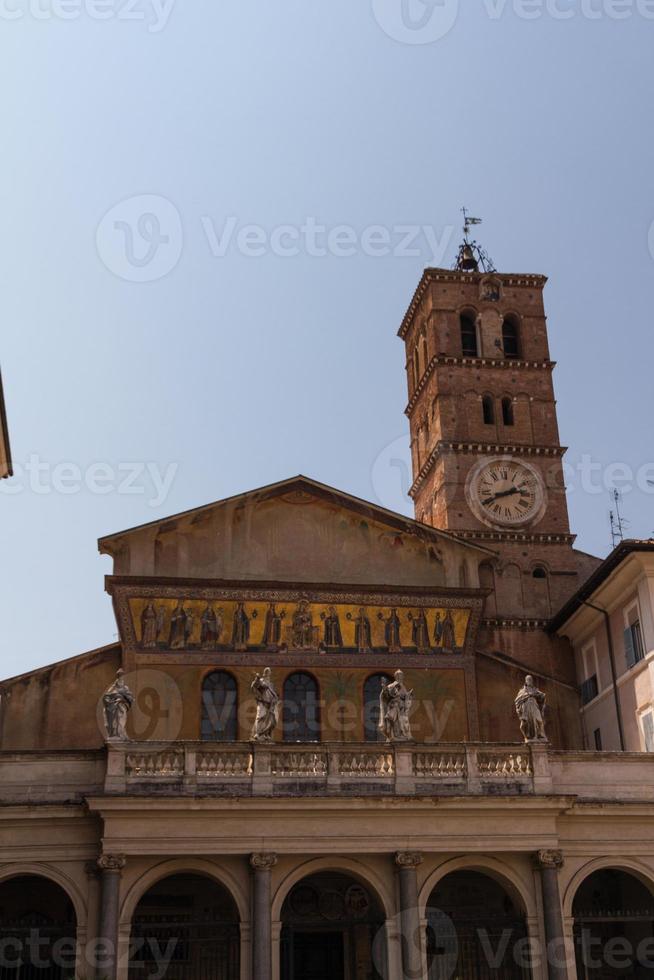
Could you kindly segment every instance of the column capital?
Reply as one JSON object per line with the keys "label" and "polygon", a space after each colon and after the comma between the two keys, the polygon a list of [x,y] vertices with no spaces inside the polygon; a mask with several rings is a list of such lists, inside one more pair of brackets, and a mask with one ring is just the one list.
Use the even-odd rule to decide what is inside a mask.
{"label": "column capital", "polygon": [[544,869],[553,869],[558,870],[563,866],[564,862],[563,851],[555,849],[544,849],[537,852],[533,855],[534,864],[537,868]]}
{"label": "column capital", "polygon": [[269,871],[276,866],[278,859],[277,854],[272,852],[262,852],[258,853],[252,853],[250,856],[250,866],[256,871]]}
{"label": "column capital", "polygon": [[395,863],[398,868],[417,868],[423,861],[423,856],[420,852],[400,851],[395,853]]}
{"label": "column capital", "polygon": [[98,858],[97,865],[98,869],[103,872],[118,873],[122,872],[126,865],[126,858],[124,855],[108,854],[103,854]]}

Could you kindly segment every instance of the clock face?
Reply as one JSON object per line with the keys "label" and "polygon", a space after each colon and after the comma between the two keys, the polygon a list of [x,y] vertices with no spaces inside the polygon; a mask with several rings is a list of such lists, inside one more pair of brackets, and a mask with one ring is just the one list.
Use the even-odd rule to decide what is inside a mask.
{"label": "clock face", "polygon": [[482,461],[471,471],[466,488],[468,502],[472,510],[481,521],[492,526],[515,527],[535,522],[542,517],[545,509],[545,493],[541,476],[536,469],[528,464],[508,456]]}

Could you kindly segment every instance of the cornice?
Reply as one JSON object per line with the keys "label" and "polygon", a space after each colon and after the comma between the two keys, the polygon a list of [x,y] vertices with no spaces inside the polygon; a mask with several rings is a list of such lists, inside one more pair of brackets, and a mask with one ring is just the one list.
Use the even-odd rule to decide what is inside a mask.
{"label": "cornice", "polygon": [[[448,270],[432,268],[426,268],[411,301],[398,332],[398,336],[404,339],[411,324],[416,311],[430,283],[437,282],[463,283],[467,285],[479,283],[489,275],[485,273],[463,273],[456,270]],[[515,274],[493,273],[492,278],[498,280],[504,285],[511,287],[543,288],[547,282],[547,277],[539,274]]]}
{"label": "cornice", "polygon": [[508,618],[491,618],[482,620],[481,629],[502,630],[514,630],[526,632],[544,631],[549,624],[549,619],[530,619]]}
{"label": "cornice", "polygon": [[503,542],[536,545],[573,545],[576,539],[576,535],[568,533],[553,534],[510,531],[461,530],[452,533],[465,540]]}
{"label": "cornice", "polygon": [[547,446],[498,444],[488,443],[439,440],[434,447],[419,472],[409,492],[409,496],[413,499],[442,453],[455,453],[482,456],[492,456],[505,455],[529,457],[562,458],[567,451],[567,447],[557,445]]}
{"label": "cornice", "polygon": [[420,397],[434,371],[437,366],[455,367],[478,370],[480,368],[495,368],[506,371],[511,370],[523,371],[536,369],[553,372],[557,362],[545,359],[541,361],[528,361],[507,359],[469,358],[440,354],[434,356],[427,366],[405,410],[405,414],[409,416]]}

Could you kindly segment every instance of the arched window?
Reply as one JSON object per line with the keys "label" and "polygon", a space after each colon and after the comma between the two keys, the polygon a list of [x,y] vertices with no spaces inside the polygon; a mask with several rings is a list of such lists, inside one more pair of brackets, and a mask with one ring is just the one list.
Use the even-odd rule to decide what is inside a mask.
{"label": "arched window", "polygon": [[232,742],[237,740],[237,685],[233,675],[223,671],[217,671],[210,674],[204,679],[202,691],[201,737],[202,741]]}
{"label": "arched window", "polygon": [[493,425],[495,422],[495,409],[493,396],[488,395],[484,395],[482,400],[483,416],[484,425]]}
{"label": "arched window", "polygon": [[380,697],[382,684],[392,682],[389,675],[377,673],[368,677],[364,684],[364,737],[366,742],[384,741],[384,734],[379,730],[380,710]]}
{"label": "arched window", "polygon": [[283,694],[283,738],[285,742],[320,742],[319,688],[315,679],[307,673],[298,672],[290,675],[284,683]]}
{"label": "arched window", "polygon": [[509,396],[502,399],[502,412],[503,424],[506,426],[514,426],[514,414],[513,401]]}
{"label": "arched window", "polygon": [[477,327],[472,314],[461,314],[460,321],[462,355],[465,357],[478,357]]}
{"label": "arched window", "polygon": [[547,573],[545,569],[541,567],[536,567],[533,572],[533,579],[547,579]]}
{"label": "arched window", "polygon": [[502,329],[503,345],[503,349],[505,358],[518,359],[520,356],[520,344],[519,327],[517,321],[512,317],[508,317],[504,320]]}

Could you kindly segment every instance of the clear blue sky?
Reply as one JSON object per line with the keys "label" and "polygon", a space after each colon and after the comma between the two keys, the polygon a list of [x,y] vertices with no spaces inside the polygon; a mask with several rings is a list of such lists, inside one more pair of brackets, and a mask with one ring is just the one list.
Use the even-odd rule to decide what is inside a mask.
{"label": "clear blue sky", "polygon": [[[621,20],[608,0],[549,0],[532,20],[517,0],[473,2],[402,0],[183,0],[140,0],[130,16],[120,0],[0,0],[2,88],[0,351],[15,462],[39,461],[47,470],[22,476],[0,493],[1,675],[6,677],[112,641],[116,625],[102,584],[111,562],[96,553],[97,537],[301,472],[387,506],[401,505],[400,469],[388,465],[406,433],[404,355],[396,330],[423,268],[434,260],[423,233],[417,255],[398,255],[399,226],[428,226],[436,238],[455,225],[443,264],[453,261],[463,203],[485,219],[480,235],[500,271],[545,273],[561,432],[573,467],[584,454],[600,464],[626,463],[635,470],[654,460],[651,338],[654,266],[647,239],[654,217],[653,86],[654,12],[635,0]],[[608,549],[608,490],[593,494],[575,486],[569,500],[580,547],[604,555]],[[643,489],[625,494],[623,507],[634,537],[654,532],[654,497]],[[126,494],[127,464],[177,465],[172,487],[157,507],[151,478],[140,477]],[[327,256],[301,229],[308,220],[333,230]]]}

